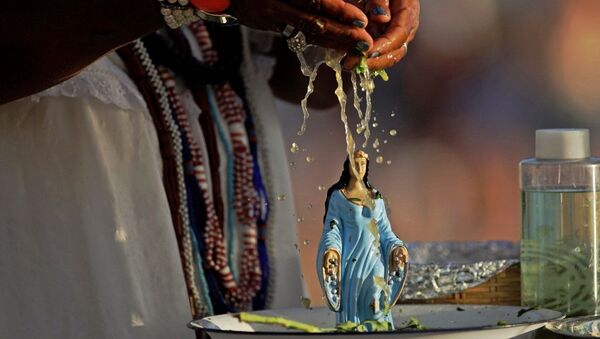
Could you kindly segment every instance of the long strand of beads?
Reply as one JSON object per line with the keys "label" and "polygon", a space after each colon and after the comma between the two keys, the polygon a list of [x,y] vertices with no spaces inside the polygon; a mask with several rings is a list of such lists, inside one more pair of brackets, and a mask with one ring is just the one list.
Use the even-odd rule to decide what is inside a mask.
{"label": "long strand of beads", "polygon": [[[217,94],[216,98],[219,109],[228,127],[234,150],[234,208],[239,221],[244,226],[243,239],[243,250],[241,264],[240,281],[236,289],[231,289],[227,291],[226,295],[237,307],[242,309],[247,308],[252,299],[260,288],[262,279],[257,247],[257,236],[258,196],[253,184],[253,163],[244,126],[244,122],[246,114],[240,99],[236,95],[229,83],[215,86]],[[211,63],[218,63],[218,54],[212,47],[212,41],[203,23],[198,22],[190,25],[198,42],[206,62]]]}
{"label": "long strand of beads", "polygon": [[185,276],[194,308],[202,315],[208,314],[205,306],[207,301],[203,300],[196,281],[192,244],[188,211],[186,203],[187,196],[184,179],[181,135],[172,116],[172,111],[169,102],[166,89],[159,75],[158,71],[152,61],[144,45],[139,39],[133,42],[133,51],[140,60],[148,78],[158,98],[164,123],[168,128],[175,152],[176,169],[176,177],[180,204],[177,212],[179,216],[183,221],[182,240],[182,256]]}
{"label": "long strand of beads", "polygon": [[205,203],[206,221],[204,229],[205,239],[205,250],[204,257],[207,267],[214,268],[219,274],[226,288],[236,287],[227,260],[223,238],[223,234],[220,228],[220,222],[217,215],[213,199],[208,190],[207,175],[204,157],[201,149],[193,136],[188,116],[183,106],[179,97],[175,91],[175,81],[172,73],[165,68],[159,67],[160,74],[166,86],[167,92],[172,105],[175,111],[175,116],[179,124],[182,129],[190,148],[192,159],[191,169],[196,178]]}

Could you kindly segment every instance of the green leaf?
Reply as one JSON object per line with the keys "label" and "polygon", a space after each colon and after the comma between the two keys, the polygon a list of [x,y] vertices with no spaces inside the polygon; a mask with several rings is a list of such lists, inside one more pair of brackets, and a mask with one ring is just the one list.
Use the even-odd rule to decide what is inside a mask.
{"label": "green leaf", "polygon": [[418,319],[414,317],[410,317],[408,322],[406,326],[403,328],[410,328],[418,330],[426,330],[426,327],[422,325]]}
{"label": "green leaf", "polygon": [[381,77],[383,81],[388,81],[389,79],[389,77],[386,71],[382,69],[383,70],[376,70],[371,73],[373,78],[377,77],[377,76]]}
{"label": "green leaf", "polygon": [[355,71],[358,74],[363,74],[367,72],[368,68],[367,61],[366,57],[362,57],[358,65],[356,66]]}
{"label": "green leaf", "polygon": [[497,322],[497,325],[500,326],[505,326],[509,324],[505,321],[503,320],[502,320],[501,320]]}

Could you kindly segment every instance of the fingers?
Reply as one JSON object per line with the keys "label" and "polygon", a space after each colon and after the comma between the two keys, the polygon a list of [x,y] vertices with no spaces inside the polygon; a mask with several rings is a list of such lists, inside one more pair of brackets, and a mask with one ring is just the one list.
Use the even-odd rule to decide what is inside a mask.
{"label": "fingers", "polygon": [[338,21],[342,23],[351,24],[358,28],[362,28],[366,27],[368,20],[364,12],[355,6],[342,0],[288,0],[288,2],[301,9],[307,10],[316,14]]}
{"label": "fingers", "polygon": [[372,50],[370,51],[371,55],[375,54],[384,55],[389,53],[402,47],[405,42],[410,42],[414,37],[415,32],[418,27],[419,18],[419,4],[418,0],[392,0],[390,8],[392,18],[385,32],[380,37],[375,40]]}
{"label": "fingers", "polygon": [[[419,13],[420,9],[418,0],[391,0],[390,10],[392,18],[383,34],[382,34],[374,40],[373,48],[369,52],[369,58],[367,61],[369,68],[375,70],[387,68],[393,65],[402,59],[407,54],[407,49],[403,44],[413,40],[419,23]],[[345,69],[352,69],[356,67],[360,61],[360,57],[354,56],[349,56],[344,61],[343,65]],[[372,25],[376,27],[381,25]]]}
{"label": "fingers", "polygon": [[389,4],[389,0],[369,0],[366,4],[365,11],[369,16],[369,23],[377,23],[381,24],[389,22],[391,18],[390,13]]}
{"label": "fingers", "polygon": [[352,49],[356,49],[363,53],[367,52],[373,46],[373,39],[365,29],[343,24],[327,18],[307,13],[288,4],[281,3],[281,10],[279,16],[279,20],[283,20],[283,23],[288,23],[295,27],[304,33],[310,42],[334,49],[346,51]]}

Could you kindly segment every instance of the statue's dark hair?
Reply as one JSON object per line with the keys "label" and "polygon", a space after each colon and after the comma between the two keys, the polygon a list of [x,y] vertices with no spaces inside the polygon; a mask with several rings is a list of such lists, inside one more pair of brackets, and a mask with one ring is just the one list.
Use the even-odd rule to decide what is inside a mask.
{"label": "statue's dark hair", "polygon": [[[338,181],[329,188],[327,192],[327,197],[325,203],[325,209],[324,222],[326,217],[329,203],[331,196],[336,190],[340,190],[346,187],[351,179],[351,175],[350,162],[348,156],[344,163],[342,173]],[[367,166],[363,180],[366,188],[370,191],[376,194],[377,190],[370,184],[368,180],[369,168],[369,159],[367,159]]]}

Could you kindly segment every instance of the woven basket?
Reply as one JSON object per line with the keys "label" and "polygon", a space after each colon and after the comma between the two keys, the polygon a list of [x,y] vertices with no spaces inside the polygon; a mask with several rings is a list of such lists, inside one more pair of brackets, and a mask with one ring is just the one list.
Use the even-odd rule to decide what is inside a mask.
{"label": "woven basket", "polygon": [[402,300],[401,303],[438,304],[482,304],[505,305],[521,305],[521,294],[520,271],[520,266],[516,263],[484,283],[479,285],[457,293],[444,297],[429,299],[424,299]]}

